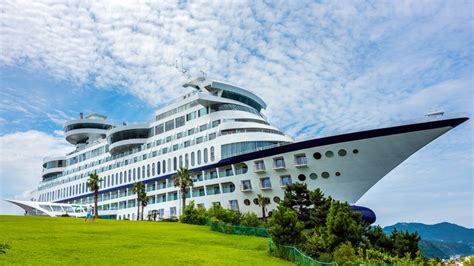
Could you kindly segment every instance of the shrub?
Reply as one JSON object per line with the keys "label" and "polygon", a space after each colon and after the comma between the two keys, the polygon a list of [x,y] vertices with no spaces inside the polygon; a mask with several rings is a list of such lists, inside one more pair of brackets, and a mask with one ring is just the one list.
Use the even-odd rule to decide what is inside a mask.
{"label": "shrub", "polygon": [[261,222],[256,214],[252,212],[249,212],[242,215],[240,221],[240,225],[244,226],[253,227],[257,227],[261,226],[262,223]]}
{"label": "shrub", "polygon": [[176,218],[165,218],[160,221],[164,222],[176,222],[180,221]]}
{"label": "shrub", "polygon": [[301,233],[303,229],[303,223],[298,220],[298,215],[294,210],[281,206],[279,206],[273,213],[271,217],[268,222],[269,227],[269,231],[272,236],[274,242],[278,245],[290,244],[294,245],[299,244],[302,240]]}
{"label": "shrub", "polygon": [[184,223],[192,224],[196,224],[200,225],[205,224],[207,220],[207,216],[205,208],[200,207],[196,208],[195,208],[193,199],[185,208],[183,211],[183,213],[180,218],[180,221]]}
{"label": "shrub", "polygon": [[232,210],[226,209],[217,204],[214,204],[207,212],[207,216],[210,218],[214,218],[222,222],[236,225],[240,224],[241,214],[239,211]]}
{"label": "shrub", "polygon": [[0,254],[5,254],[7,249],[10,249],[10,245],[9,245],[6,243],[0,243]]}
{"label": "shrub", "polygon": [[333,255],[333,260],[335,261],[339,264],[347,264],[351,265],[355,263],[358,259],[353,248],[351,244],[351,242],[345,242],[340,245],[334,250]]}

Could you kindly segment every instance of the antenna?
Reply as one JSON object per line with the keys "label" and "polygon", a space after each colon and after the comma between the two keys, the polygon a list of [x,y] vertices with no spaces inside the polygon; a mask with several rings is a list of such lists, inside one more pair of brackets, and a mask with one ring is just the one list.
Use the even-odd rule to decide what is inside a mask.
{"label": "antenna", "polygon": [[189,72],[189,70],[184,68],[183,63],[183,58],[181,55],[181,67],[178,67],[178,61],[176,58],[175,67],[176,69],[188,79],[190,78],[190,76],[188,72]]}

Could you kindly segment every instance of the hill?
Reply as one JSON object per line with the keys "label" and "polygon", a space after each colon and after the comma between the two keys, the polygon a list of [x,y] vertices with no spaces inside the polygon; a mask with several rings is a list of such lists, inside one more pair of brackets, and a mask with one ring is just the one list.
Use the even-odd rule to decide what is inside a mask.
{"label": "hill", "polygon": [[17,216],[0,216],[0,243],[7,243],[12,247],[4,254],[0,254],[0,265],[95,265],[147,265],[151,264],[162,265],[291,265],[290,262],[270,256],[268,252],[268,238],[225,234],[211,231],[208,226],[187,225],[175,222],[141,222],[106,220],[98,220],[93,223],[85,223],[83,219],[69,218],[31,217]]}
{"label": "hill", "polygon": [[474,254],[474,229],[467,228],[454,224],[444,222],[438,224],[430,225],[419,223],[398,223],[392,226],[388,226],[383,229],[386,234],[390,234],[395,228],[398,230],[413,232],[417,231],[420,235],[422,240],[419,245],[425,257],[432,258],[438,257],[441,258],[448,258],[457,255],[461,255],[461,256]]}

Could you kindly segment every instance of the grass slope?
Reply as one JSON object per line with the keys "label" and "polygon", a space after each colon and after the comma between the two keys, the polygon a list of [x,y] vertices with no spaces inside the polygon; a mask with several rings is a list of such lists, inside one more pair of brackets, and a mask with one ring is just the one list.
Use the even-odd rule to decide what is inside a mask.
{"label": "grass slope", "polygon": [[177,223],[155,222],[139,222],[104,220],[99,220],[91,224],[85,223],[84,219],[10,216],[0,216],[0,243],[5,242],[11,246],[7,253],[0,256],[0,264],[30,264],[39,265],[62,264],[87,264],[92,265],[117,264],[198,265],[291,265],[286,261],[272,257],[267,252],[268,239],[248,236],[230,235],[211,231],[207,226],[200,226]]}

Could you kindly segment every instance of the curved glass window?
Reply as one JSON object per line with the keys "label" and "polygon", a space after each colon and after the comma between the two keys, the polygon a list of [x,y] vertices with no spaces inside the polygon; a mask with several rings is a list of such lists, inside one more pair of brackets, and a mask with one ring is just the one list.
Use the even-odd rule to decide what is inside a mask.
{"label": "curved glass window", "polygon": [[260,111],[262,107],[262,106],[252,99],[246,96],[236,93],[229,91],[223,90],[221,97],[238,101],[250,106],[254,108],[258,111]]}
{"label": "curved glass window", "polygon": [[180,168],[183,167],[183,157],[181,154],[179,157],[179,166]]}
{"label": "curved glass window", "polygon": [[204,156],[204,163],[207,163],[208,161],[208,150],[206,147],[204,150],[204,154],[203,152]]}
{"label": "curved glass window", "polygon": [[197,164],[200,165],[201,163],[201,152],[199,149],[197,152]]}
{"label": "curved glass window", "polygon": [[177,170],[177,159],[175,156],[173,159],[173,170]]}
{"label": "curved glass window", "polygon": [[186,152],[185,157],[185,159],[184,164],[187,169],[189,166],[189,156]]}
{"label": "curved glass window", "polygon": [[157,175],[160,175],[161,173],[161,169],[159,160],[156,165],[158,165],[156,167],[157,171]]}
{"label": "curved glass window", "polygon": [[286,142],[270,141],[254,141],[252,142],[244,142],[234,143],[222,145],[221,150],[221,159],[222,159],[242,154],[247,153],[253,152],[259,150],[266,149],[278,146],[282,144],[286,144]]}
{"label": "curved glass window", "polygon": [[149,130],[147,129],[129,129],[131,130],[126,130],[117,132],[112,134],[109,136],[109,140],[110,144],[120,141],[124,140],[133,139],[139,139],[148,138],[149,136]]}
{"label": "curved glass window", "polygon": [[195,154],[193,151],[191,154],[191,166],[194,166],[195,164]]}
{"label": "curved glass window", "polygon": [[233,110],[242,111],[252,113],[257,115],[261,117],[263,117],[260,113],[260,112],[252,108],[244,106],[234,104],[230,104],[226,103],[227,104],[214,104],[210,106],[211,113],[212,112],[224,111]]}
{"label": "curved glass window", "polygon": [[80,129],[101,129],[106,130],[112,128],[112,126],[111,125],[95,123],[75,123],[77,124],[72,124],[65,127],[64,128],[64,132],[67,132],[71,130]]}
{"label": "curved glass window", "polygon": [[210,159],[212,163],[215,159],[215,153],[214,149],[215,150],[213,146],[210,148]]}

